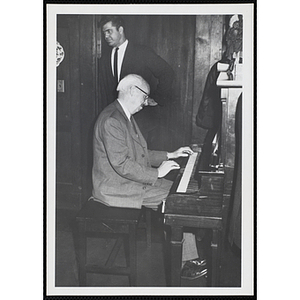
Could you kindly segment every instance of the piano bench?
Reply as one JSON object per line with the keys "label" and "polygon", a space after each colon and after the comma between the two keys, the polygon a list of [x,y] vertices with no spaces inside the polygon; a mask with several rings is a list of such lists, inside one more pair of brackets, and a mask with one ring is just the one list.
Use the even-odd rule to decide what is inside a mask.
{"label": "piano bench", "polygon": [[139,228],[144,228],[146,232],[146,241],[147,247],[151,247],[152,229],[152,223],[151,218],[152,220],[152,214],[153,210],[150,208],[144,207],[143,205],[142,210],[142,218],[140,222],[139,223]]}
{"label": "piano bench", "polygon": [[[75,218],[74,242],[76,255],[78,266],[78,276],[79,286],[87,286],[87,273],[109,274],[118,275],[125,275],[129,276],[129,286],[136,286],[137,274],[137,258],[136,235],[138,225],[144,214],[144,219],[146,219],[146,223],[147,241],[147,245],[151,244],[151,237],[148,236],[151,231],[151,213],[146,209],[120,208],[107,206],[99,202],[89,200],[84,205]],[[87,264],[87,237],[106,239],[116,239],[115,243],[104,265],[100,265]],[[113,264],[123,243],[126,261],[126,267],[116,266]],[[150,226],[149,231],[147,226]]]}

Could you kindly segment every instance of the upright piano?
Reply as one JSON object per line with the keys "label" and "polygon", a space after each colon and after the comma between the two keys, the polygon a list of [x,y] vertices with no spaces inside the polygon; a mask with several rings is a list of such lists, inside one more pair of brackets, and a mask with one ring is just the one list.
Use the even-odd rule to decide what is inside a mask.
{"label": "upright piano", "polygon": [[222,115],[222,125],[218,136],[214,141],[212,156],[211,167],[209,170],[202,170],[197,167],[201,159],[202,147],[192,146],[194,154],[190,156],[181,168],[176,178],[164,205],[164,223],[170,226],[171,263],[170,264],[171,286],[181,286],[181,260],[182,254],[183,232],[188,228],[195,228],[208,229],[212,231],[211,240],[211,268],[208,270],[209,282],[211,286],[215,287],[219,286],[220,256],[223,230],[226,226],[227,218],[227,212],[232,189],[235,158],[235,115],[237,102],[242,92],[242,82],[241,77],[235,77],[234,80],[229,80],[227,74],[221,72],[217,81],[217,85],[221,87]]}

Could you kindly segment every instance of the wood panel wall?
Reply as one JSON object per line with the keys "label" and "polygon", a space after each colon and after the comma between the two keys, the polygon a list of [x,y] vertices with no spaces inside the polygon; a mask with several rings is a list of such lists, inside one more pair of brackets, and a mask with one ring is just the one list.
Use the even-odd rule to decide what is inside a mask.
{"label": "wood panel wall", "polygon": [[[123,16],[126,26],[126,34],[127,38],[135,43],[143,44],[149,46],[159,55],[169,63],[175,72],[175,80],[173,86],[172,102],[165,109],[166,124],[167,128],[166,132],[159,132],[157,138],[161,149],[170,151],[180,146],[195,143],[202,144],[207,131],[196,126],[195,120],[203,92],[206,77],[212,65],[216,62],[221,59],[222,51],[222,40],[224,28],[224,16],[220,15],[155,15],[149,16],[145,15]],[[105,48],[105,41],[103,45]]]}
{"label": "wood panel wall", "polygon": [[65,55],[64,59],[57,68],[57,80],[63,80],[64,84],[64,92],[57,92],[57,119],[56,154],[57,208],[76,209],[80,207],[82,202],[87,199],[91,192],[92,139],[91,141],[93,124],[96,116],[96,110],[95,106],[96,102],[96,62],[95,51],[96,53],[94,16],[58,15],[57,20],[57,41],[61,44],[64,49]]}
{"label": "wood panel wall", "polygon": [[193,94],[194,60],[194,43],[196,16],[156,15],[141,15],[128,16],[123,16],[126,26],[126,37],[132,42],[148,46],[169,63],[175,73],[175,79],[173,85],[173,89],[171,102],[164,108],[164,121],[165,129],[157,133],[157,144],[156,149],[166,150],[169,151],[174,150],[180,146],[191,143],[192,128]]}
{"label": "wood panel wall", "polygon": [[206,78],[212,66],[222,58],[222,41],[224,26],[224,16],[218,15],[202,15],[196,17],[195,44],[195,63],[194,82],[193,87],[194,91],[192,120],[192,143],[202,144],[206,134],[207,130],[201,128],[196,126],[196,117],[203,93]]}

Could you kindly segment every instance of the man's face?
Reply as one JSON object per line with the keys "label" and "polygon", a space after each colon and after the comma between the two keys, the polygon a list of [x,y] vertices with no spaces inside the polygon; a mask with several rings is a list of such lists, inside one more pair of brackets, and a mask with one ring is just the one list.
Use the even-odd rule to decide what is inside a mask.
{"label": "man's face", "polygon": [[116,27],[112,26],[112,22],[110,21],[104,25],[102,29],[104,34],[105,39],[109,46],[113,47],[117,47],[121,45],[123,41],[123,27],[121,27],[120,26],[119,31]]}
{"label": "man's face", "polygon": [[142,87],[142,88],[136,85],[134,85],[135,90],[136,88],[135,95],[135,100],[134,98],[135,104],[135,108],[132,114],[134,114],[138,112],[143,109],[143,107],[148,105],[149,92],[147,87],[145,86]]}

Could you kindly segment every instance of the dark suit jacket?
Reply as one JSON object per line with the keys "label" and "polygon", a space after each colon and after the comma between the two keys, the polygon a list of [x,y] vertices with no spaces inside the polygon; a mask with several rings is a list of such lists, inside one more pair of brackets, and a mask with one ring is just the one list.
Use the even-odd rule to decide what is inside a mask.
{"label": "dark suit jacket", "polygon": [[220,88],[216,84],[217,79],[220,73],[217,69],[218,62],[211,67],[206,80],[202,97],[196,118],[196,125],[205,129],[209,129],[218,128],[221,123],[221,109],[222,109],[221,105]]}
{"label": "dark suit jacket", "polygon": [[[120,74],[120,80],[129,74],[136,74],[141,76],[149,83],[151,91],[150,97],[160,104],[165,104],[169,97],[171,92],[173,79],[174,79],[174,72],[167,62],[159,56],[151,49],[145,46],[132,44],[129,40],[125,53]],[[101,103],[105,106],[113,101],[117,98],[116,85],[113,77],[111,65],[111,50],[109,53],[103,54],[100,60],[99,70],[100,98]]]}
{"label": "dark suit jacket", "polygon": [[131,123],[126,116],[119,102],[116,100],[104,109],[98,118],[95,125],[94,132],[94,142],[93,169],[92,173],[93,179],[93,197],[111,206],[124,207],[141,208],[144,195],[148,187],[154,187],[159,184],[158,173],[157,169],[150,167],[160,165],[162,161],[167,160],[167,152],[163,151],[153,151],[147,150],[147,144],[140,131],[137,125],[133,119],[138,135],[135,132]]}

